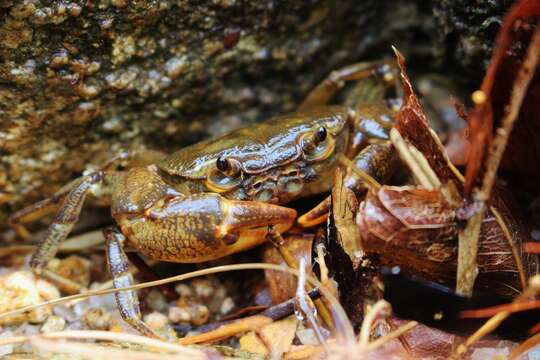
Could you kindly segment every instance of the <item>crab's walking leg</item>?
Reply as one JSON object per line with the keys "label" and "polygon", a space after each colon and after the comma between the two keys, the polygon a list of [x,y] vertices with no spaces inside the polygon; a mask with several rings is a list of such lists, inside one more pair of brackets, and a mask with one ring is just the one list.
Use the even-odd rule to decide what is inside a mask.
{"label": "crab's walking leg", "polygon": [[[80,213],[85,199],[88,193],[93,190],[97,194],[101,195],[111,192],[112,184],[105,180],[111,180],[120,175],[116,173],[98,171],[80,178],[73,183],[71,189],[65,196],[52,224],[49,227],[45,235],[38,244],[37,249],[30,261],[30,265],[33,269],[38,270],[43,269],[51,258],[56,254],[59,246],[66,238],[79,218]],[[97,187],[92,189],[95,184]]]}
{"label": "crab's walking leg", "polygon": [[[129,264],[128,259],[123,249],[125,238],[116,226],[103,230],[106,241],[107,258],[109,267],[113,281],[114,288],[118,288],[127,287],[133,285],[133,276],[129,273],[128,268]],[[115,298],[122,318],[135,329],[147,336],[155,338],[161,338],[141,320],[141,314],[139,304],[139,300],[134,290],[115,292]]]}
{"label": "crab's walking leg", "polygon": [[9,217],[8,222],[9,224],[20,238],[24,240],[29,240],[30,234],[23,224],[25,224],[33,222],[57,211],[60,206],[62,200],[69,192],[74,185],[80,180],[78,179],[65,186],[50,197],[22,209],[16,212]]}
{"label": "crab's walking leg", "polygon": [[380,62],[363,62],[350,65],[330,73],[329,76],[310,92],[298,108],[298,110],[304,110],[315,106],[327,104],[337,93],[344,85],[346,81],[350,81],[359,80],[374,76],[381,79],[390,86],[394,86],[396,82],[395,65],[392,63],[378,61]]}

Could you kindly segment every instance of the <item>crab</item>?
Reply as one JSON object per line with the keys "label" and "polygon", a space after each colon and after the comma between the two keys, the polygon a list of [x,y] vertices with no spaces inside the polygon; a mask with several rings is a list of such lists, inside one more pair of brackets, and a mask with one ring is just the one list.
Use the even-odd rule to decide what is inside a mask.
{"label": "crab", "polygon": [[[354,64],[333,72],[309,94],[295,113],[273,118],[249,127],[236,130],[217,138],[196,143],[167,156],[126,152],[98,170],[84,175],[67,185],[53,196],[19,211],[10,218],[10,223],[21,236],[28,235],[23,225],[57,210],[54,219],[30,260],[30,266],[38,275],[55,255],[60,244],[68,235],[77,221],[87,195],[110,200],[110,209],[115,225],[104,230],[109,267],[115,289],[133,284],[124,247],[128,246],[152,259],[174,262],[201,262],[215,259],[256,246],[265,241],[269,231],[286,232],[296,221],[306,228],[324,221],[329,204],[327,200],[298,219],[296,210],[282,206],[296,199],[326,192],[332,188],[334,170],[340,165],[339,157],[344,156],[352,160],[355,165],[380,181],[390,175],[397,158],[387,136],[396,110],[385,98],[387,90],[396,86],[396,67],[386,62]],[[145,336],[158,337],[141,319],[139,304],[135,291],[122,291],[115,294],[122,318]],[[350,80],[359,84],[351,90],[343,105],[327,105]],[[354,172],[347,171],[345,184],[359,194],[365,187]],[[117,164],[139,163],[120,171]]]}

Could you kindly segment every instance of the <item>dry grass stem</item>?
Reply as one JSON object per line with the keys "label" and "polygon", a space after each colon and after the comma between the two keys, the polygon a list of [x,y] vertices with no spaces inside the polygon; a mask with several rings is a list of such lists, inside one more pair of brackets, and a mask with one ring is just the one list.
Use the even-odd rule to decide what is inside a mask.
{"label": "dry grass stem", "polygon": [[426,158],[412,145],[407,143],[396,128],[392,128],[390,132],[390,137],[393,144],[396,148],[400,157],[408,167],[419,185],[429,190],[436,190],[441,187],[441,183],[434,171],[431,168]]}
{"label": "dry grass stem", "polygon": [[523,311],[531,310],[536,308],[540,308],[540,300],[526,300],[519,302],[515,302],[508,304],[499,305],[481,309],[479,310],[466,310],[461,312],[460,315],[463,318],[484,318],[496,315],[498,313],[504,311],[508,311],[512,313]]}
{"label": "dry grass stem", "polygon": [[[310,326],[315,333],[317,339],[321,345],[325,345],[325,340],[316,318],[315,304],[313,302],[306,292],[306,262],[304,258],[301,258],[299,265],[299,274],[297,282],[297,287],[295,297],[295,310],[302,313],[305,317]],[[320,302],[320,306],[324,307],[324,303]]]}
{"label": "dry grass stem", "polygon": [[481,203],[481,209],[469,219],[465,228],[459,231],[458,242],[458,264],[457,269],[456,292],[459,294],[466,296],[472,296],[473,289],[475,280],[478,273],[477,262],[478,242],[479,242],[481,226],[483,221],[485,208],[485,204]]}
{"label": "dry grass stem", "polygon": [[500,213],[493,205],[490,209],[494,215],[498,224],[501,228],[505,237],[510,248],[517,268],[521,286],[522,290],[526,288],[527,284],[526,276],[522,260],[519,252],[513,239],[509,229]]}
{"label": "dry grass stem", "polygon": [[222,326],[214,330],[197,335],[189,336],[179,339],[178,343],[182,345],[198,344],[203,343],[209,343],[219,341],[235,335],[242,332],[259,329],[273,322],[273,319],[260,315],[254,315]]}
{"label": "dry grass stem", "polygon": [[80,356],[86,359],[94,359],[101,360],[105,358],[139,360],[174,360],[207,359],[209,357],[202,353],[196,354],[171,354],[155,353],[144,351],[117,348],[109,346],[103,346],[81,342],[70,342],[54,340],[48,340],[41,338],[36,338],[31,341],[31,345],[39,352],[58,353]]}
{"label": "dry grass stem", "polygon": [[372,350],[377,348],[392,340],[396,339],[400,337],[407,332],[411,330],[419,324],[415,321],[410,321],[397,329],[371,342],[366,346],[366,350]]}
{"label": "dry grass stem", "polygon": [[358,342],[359,346],[363,349],[367,349],[369,344],[370,337],[371,331],[377,319],[381,315],[385,316],[391,312],[391,306],[386,300],[380,300],[374,304],[372,308],[368,311],[362,323],[360,333],[358,337]]}
{"label": "dry grass stem", "polygon": [[206,358],[201,356],[202,354],[200,351],[175,344],[166,342],[159,340],[137,335],[107,331],[97,331],[87,330],[75,331],[62,331],[46,333],[34,335],[20,336],[8,338],[0,339],[0,345],[19,343],[28,341],[33,342],[37,340],[60,340],[64,339],[95,340],[130,343],[148,347],[155,351],[170,352],[174,352],[180,355],[184,355],[199,358]]}

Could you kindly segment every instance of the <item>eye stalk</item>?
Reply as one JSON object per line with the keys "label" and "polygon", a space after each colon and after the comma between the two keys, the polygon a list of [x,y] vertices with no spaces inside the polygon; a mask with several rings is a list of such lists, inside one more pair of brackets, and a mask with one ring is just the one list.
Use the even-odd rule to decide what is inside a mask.
{"label": "eye stalk", "polygon": [[327,131],[325,127],[321,126],[313,133],[309,136],[303,139],[303,148],[304,152],[309,153],[314,151],[320,144],[326,140],[327,136]]}
{"label": "eye stalk", "polygon": [[235,161],[231,159],[220,157],[219,156],[216,160],[216,166],[219,171],[228,176],[233,177],[237,177],[240,173],[240,167],[237,161]]}

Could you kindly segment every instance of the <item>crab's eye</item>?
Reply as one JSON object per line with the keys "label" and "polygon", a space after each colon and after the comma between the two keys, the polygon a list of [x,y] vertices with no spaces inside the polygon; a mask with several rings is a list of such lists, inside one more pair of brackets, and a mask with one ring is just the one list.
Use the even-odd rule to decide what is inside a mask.
{"label": "crab's eye", "polygon": [[319,143],[324,141],[326,139],[327,135],[327,131],[325,127],[321,127],[316,131],[315,136],[317,141],[318,140]]}
{"label": "crab's eye", "polygon": [[217,169],[224,173],[227,172],[230,166],[229,167],[229,163],[226,158],[218,157],[216,161],[216,165]]}
{"label": "crab's eye", "polygon": [[238,177],[240,174],[240,165],[237,160],[233,159],[223,158],[225,157],[218,157],[216,160],[216,167],[220,172],[229,177]]}
{"label": "crab's eye", "polygon": [[241,171],[241,165],[237,160],[223,157],[216,158],[216,167],[211,169],[210,170],[207,176],[206,184],[212,191],[220,193],[221,192],[229,191],[238,186],[242,182]]}
{"label": "crab's eye", "polygon": [[334,143],[333,139],[328,137],[328,133],[327,129],[323,125],[313,132],[302,137],[301,143],[305,158],[311,162],[325,159],[331,154],[334,148]]}
{"label": "crab's eye", "polygon": [[317,149],[321,144],[321,143],[325,141],[327,137],[327,131],[325,127],[321,126],[314,132],[310,135],[304,138],[302,142],[303,149],[305,153],[311,153]]}

